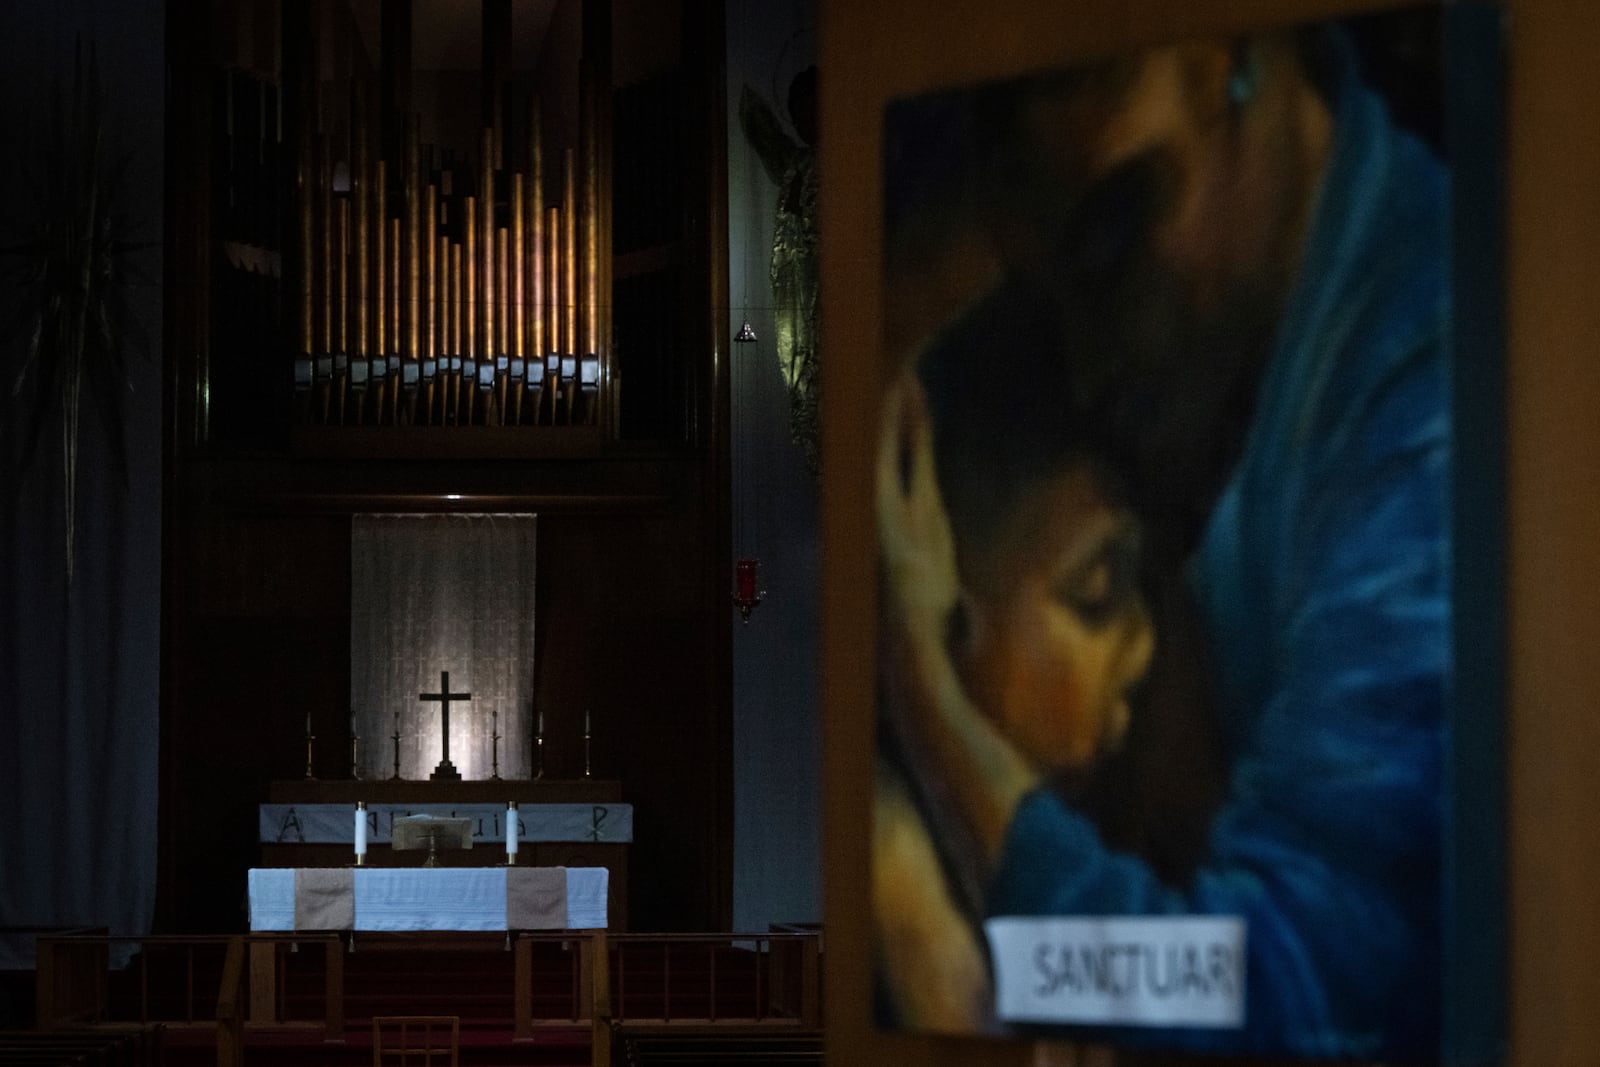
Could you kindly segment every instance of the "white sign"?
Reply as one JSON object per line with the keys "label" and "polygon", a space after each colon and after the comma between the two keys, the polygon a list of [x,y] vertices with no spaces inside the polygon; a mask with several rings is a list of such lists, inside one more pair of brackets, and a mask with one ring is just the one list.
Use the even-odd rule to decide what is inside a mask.
{"label": "white sign", "polygon": [[1242,918],[1226,916],[1179,916],[1171,917],[997,917],[984,923],[994,965],[997,1017],[1004,1022],[1174,1027],[1238,1028],[1244,1026],[1246,925]]}
{"label": "white sign", "polygon": [[[629,843],[633,837],[633,812],[631,804],[523,804],[518,811],[517,840],[533,842],[586,842]],[[259,841],[269,843],[354,843],[353,805],[342,804],[260,804],[259,809]],[[368,804],[367,809],[367,842],[388,844],[394,818],[420,814],[472,820],[474,844],[506,841],[507,835],[505,804]]]}

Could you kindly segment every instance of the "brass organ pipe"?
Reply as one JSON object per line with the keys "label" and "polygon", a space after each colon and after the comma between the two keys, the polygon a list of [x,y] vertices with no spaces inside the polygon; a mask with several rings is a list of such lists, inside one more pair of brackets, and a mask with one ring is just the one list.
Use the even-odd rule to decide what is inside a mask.
{"label": "brass organ pipe", "polygon": [[593,83],[592,64],[584,60],[580,65],[581,211],[582,241],[581,308],[582,333],[576,353],[580,358],[586,353],[598,352],[599,192],[596,93]]}
{"label": "brass organ pipe", "polygon": [[[396,358],[401,354],[402,340],[402,302],[400,298],[402,286],[402,238],[401,219],[391,217],[388,221],[388,250],[389,260],[386,272],[389,295],[389,355]],[[396,373],[392,364],[388,369],[391,374]]]}
{"label": "brass organ pipe", "polygon": [[[423,275],[421,340],[422,344],[422,358],[427,361],[437,360],[436,330],[438,302],[437,255],[438,249],[437,226],[437,188],[430,182],[426,188],[424,208],[426,219],[423,229],[422,271]],[[424,399],[425,423],[431,424],[433,412],[434,382],[440,380],[437,365],[433,381],[428,382]]]}
{"label": "brass organ pipe", "polygon": [[463,352],[463,334],[462,325],[464,302],[464,296],[462,282],[462,246],[458,243],[452,243],[450,247],[451,277],[450,281],[452,305],[451,310],[451,351],[453,366],[455,360],[460,358]]}
{"label": "brass organ pipe", "polygon": [[542,129],[539,100],[535,96],[529,104],[529,173],[526,185],[527,198],[528,248],[527,302],[529,327],[526,351],[529,359],[543,360],[549,349],[546,336],[546,324],[548,316],[546,289],[546,246],[548,239],[545,223],[543,176]]}
{"label": "brass organ pipe", "polygon": [[[497,291],[501,296],[497,309],[497,334],[502,340],[501,354],[507,352],[504,341],[508,336],[508,325],[510,318],[509,295],[509,233],[506,227],[496,229],[496,251]],[[505,418],[508,374],[498,373],[498,360],[495,386],[498,399],[498,420],[503,423]]]}
{"label": "brass organ pipe", "polygon": [[[313,335],[315,320],[314,289],[315,251],[315,236],[313,216],[313,162],[311,158],[312,140],[310,134],[302,129],[295,175],[297,219],[299,233],[300,343],[305,357],[315,356],[315,340]],[[301,116],[304,127],[305,116]]]}
{"label": "brass organ pipe", "polygon": [[318,392],[321,422],[328,422],[332,392],[330,382],[322,380],[321,365],[326,360],[331,376],[334,293],[333,274],[333,218],[331,188],[330,142],[326,134],[318,134],[315,139],[314,229],[316,242],[314,290],[314,302],[316,309],[315,340],[316,356],[313,377]]}
{"label": "brass organ pipe", "polygon": [[608,59],[596,80],[602,91],[599,101],[604,109],[604,120],[599,123],[598,203],[600,214],[600,235],[599,282],[600,308],[598,317],[600,350],[596,353],[599,358],[598,404],[593,421],[597,422],[602,410],[609,424],[615,425],[617,408],[614,402],[618,385],[611,372],[612,365],[610,350],[613,338],[614,290],[614,213],[613,209],[614,131],[610,87],[612,75]]}
{"label": "brass organ pipe", "polygon": [[414,361],[421,359],[420,328],[421,306],[421,200],[418,186],[420,119],[413,114],[406,136],[404,155],[405,236],[404,255],[405,306],[406,312],[404,358]]}
{"label": "brass organ pipe", "polygon": [[509,331],[509,306],[507,297],[509,276],[509,236],[508,229],[502,226],[495,229],[495,246],[494,267],[496,292],[498,296],[495,306],[496,336],[502,341],[494,354],[498,357],[509,355],[508,347]]}
{"label": "brass organ pipe", "polygon": [[[512,174],[510,195],[511,217],[511,246],[508,259],[511,275],[508,292],[511,296],[510,320],[511,326],[511,358],[520,360],[526,357],[525,311],[526,281],[525,263],[526,247],[524,200],[524,177],[520,172]],[[513,382],[509,387],[513,393],[509,409],[503,409],[508,421],[515,425],[520,423],[521,402],[526,372],[524,365],[524,379]]]}
{"label": "brass organ pipe", "polygon": [[377,160],[373,164],[373,359],[382,361],[384,375],[375,374],[366,382],[373,398],[373,422],[382,422],[387,405],[384,385],[389,377],[389,351],[394,341],[389,335],[389,303],[395,297],[389,290],[389,161]]}
{"label": "brass organ pipe", "polygon": [[[337,311],[335,323],[336,351],[346,357],[348,369],[349,350],[348,345],[350,314],[349,303],[350,203],[347,198],[340,198],[337,203],[337,239],[336,262]],[[346,397],[346,384],[348,373],[338,373],[337,396],[334,407],[342,423]]]}
{"label": "brass organ pipe", "polygon": [[355,302],[355,317],[352,358],[365,358],[368,351],[369,264],[368,260],[370,212],[369,198],[370,182],[366,125],[364,81],[354,81],[351,142],[353,158],[351,168],[352,201],[351,208],[355,224],[354,254]]}
{"label": "brass organ pipe", "polygon": [[317,253],[317,287],[319,298],[317,302],[317,352],[320,358],[333,352],[334,285],[334,265],[333,254],[334,218],[332,200],[331,146],[327,136],[323,134],[317,137],[316,192]]}
{"label": "brass organ pipe", "polygon": [[[579,287],[578,282],[577,218],[578,214],[576,161],[574,149],[568,148],[564,151],[563,186],[563,255],[564,313],[565,317],[563,359],[578,356]],[[566,419],[571,422],[576,381],[575,375],[573,380],[568,382],[564,402]]]}
{"label": "brass organ pipe", "polygon": [[477,217],[477,205],[474,196],[463,197],[464,238],[461,253],[463,261],[462,292],[464,333],[462,355],[465,360],[478,358],[477,338],[478,298],[477,276],[479,272],[478,264],[476,221]]}
{"label": "brass organ pipe", "polygon": [[450,327],[452,320],[453,294],[451,272],[451,246],[447,237],[441,235],[437,239],[436,267],[438,291],[438,302],[435,309],[435,319],[438,337],[436,351],[437,365],[438,411],[442,425],[449,410],[451,374],[449,368],[449,360],[454,351],[451,340]]}
{"label": "brass organ pipe", "polygon": [[510,298],[509,320],[511,328],[509,354],[514,358],[522,358],[526,355],[525,338],[525,256],[526,246],[524,200],[524,176],[520,173],[514,173],[511,178],[510,205],[511,209],[509,265],[511,273],[508,291]]}
{"label": "brass organ pipe", "polygon": [[334,325],[334,350],[339,353],[348,353],[349,314],[349,278],[348,263],[350,232],[349,201],[343,197],[337,201],[336,220],[336,247],[334,256],[335,270],[336,306]]}
{"label": "brass organ pipe", "polygon": [[455,368],[456,361],[462,358],[462,325],[463,311],[462,272],[462,246],[458,243],[451,243],[449,249],[450,293],[450,350],[453,367],[450,380],[450,390],[447,399],[447,415],[450,420],[459,418],[459,392],[460,370]]}
{"label": "brass organ pipe", "polygon": [[482,358],[492,361],[501,352],[500,341],[496,332],[496,311],[497,305],[495,255],[495,223],[494,219],[495,191],[494,184],[495,168],[494,129],[486,126],[482,132],[482,145],[479,207],[481,230],[480,294],[482,339]]}
{"label": "brass organ pipe", "polygon": [[563,222],[562,251],[563,258],[561,270],[563,289],[563,355],[576,353],[579,340],[577,335],[578,313],[578,259],[576,246],[577,228],[576,193],[576,169],[573,149],[564,150],[563,185]]}
{"label": "brass organ pipe", "polygon": [[565,325],[565,317],[561,308],[563,285],[561,278],[561,266],[563,259],[561,244],[564,231],[560,207],[550,207],[548,211],[548,313],[549,353],[557,355],[557,367],[552,369],[547,365],[547,393],[550,399],[551,423],[555,422],[556,406],[559,378],[559,354],[563,349],[562,329]]}
{"label": "brass organ pipe", "polygon": [[[429,281],[433,288],[428,292],[434,304],[434,342],[434,358],[439,362],[438,373],[445,373],[445,362],[450,356],[450,238],[438,234],[438,216],[434,216],[435,220],[428,228],[434,242],[434,264]],[[438,194],[430,190],[429,200],[435,200]]]}
{"label": "brass organ pipe", "polygon": [[391,424],[395,423],[398,409],[398,394],[400,390],[400,371],[397,361],[400,355],[402,336],[401,328],[402,312],[401,290],[402,286],[402,233],[401,218],[389,219],[389,246],[390,264],[388,273],[391,296],[391,349],[386,376],[393,385],[388,394],[388,410]]}
{"label": "brass organ pipe", "polygon": [[385,204],[386,180],[386,162],[380,159],[373,165],[372,246],[372,275],[373,343],[371,351],[372,358],[382,358],[388,354],[387,261],[387,232]]}

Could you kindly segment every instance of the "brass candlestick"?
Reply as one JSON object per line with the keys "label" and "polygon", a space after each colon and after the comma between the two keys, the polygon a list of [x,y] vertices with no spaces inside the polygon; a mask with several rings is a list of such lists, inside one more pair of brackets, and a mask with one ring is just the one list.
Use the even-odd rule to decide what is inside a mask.
{"label": "brass candlestick", "polygon": [[394,754],[393,755],[393,773],[390,779],[395,780],[400,779],[400,744],[401,736],[399,730],[399,717],[398,712],[395,717],[394,732],[392,736]]}
{"label": "brass candlestick", "polygon": [[500,780],[501,777],[498,772],[498,742],[502,736],[498,732],[498,712],[496,708],[492,713],[492,730],[491,734],[492,754],[492,769],[491,780]]}

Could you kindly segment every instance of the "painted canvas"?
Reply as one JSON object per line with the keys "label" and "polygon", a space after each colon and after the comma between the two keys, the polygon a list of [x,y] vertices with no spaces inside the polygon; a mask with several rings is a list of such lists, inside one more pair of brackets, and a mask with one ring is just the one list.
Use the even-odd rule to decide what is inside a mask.
{"label": "painted canvas", "polygon": [[[1493,942],[1493,883],[1462,867],[1462,856],[1495,857],[1493,842],[1462,843],[1483,821],[1456,800],[1498,709],[1459,693],[1463,635],[1458,569],[1480,544],[1460,545],[1462,460],[1461,396],[1463,284],[1482,264],[1464,266],[1463,171],[1478,162],[1455,138],[1446,57],[1454,31],[1439,6],[1207,39],[1173,41],[1024,78],[896,100],[884,113],[884,350],[892,363],[875,468],[882,587],[879,716],[872,850],[877,1016],[883,1027],[950,1033],[1063,1036],[1094,1042],[1217,1053],[1419,1062],[1465,1057],[1456,1016],[1498,1019],[1497,978],[1476,963],[1495,952],[1461,944],[1464,914]],[[1495,804],[1492,768],[1479,781],[1478,803]],[[1459,882],[1489,886],[1463,906]]]}

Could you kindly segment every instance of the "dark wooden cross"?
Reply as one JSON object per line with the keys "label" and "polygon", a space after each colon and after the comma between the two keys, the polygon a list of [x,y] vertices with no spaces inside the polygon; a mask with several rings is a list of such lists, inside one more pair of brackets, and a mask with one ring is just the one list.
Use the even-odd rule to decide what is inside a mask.
{"label": "dark wooden cross", "polygon": [[473,698],[470,693],[451,693],[449,687],[449,671],[442,671],[440,691],[436,693],[419,693],[419,701],[438,701],[442,708],[442,759],[429,778],[436,780],[446,780],[459,781],[462,777],[450,760],[450,725],[449,714],[451,701],[469,701]]}

